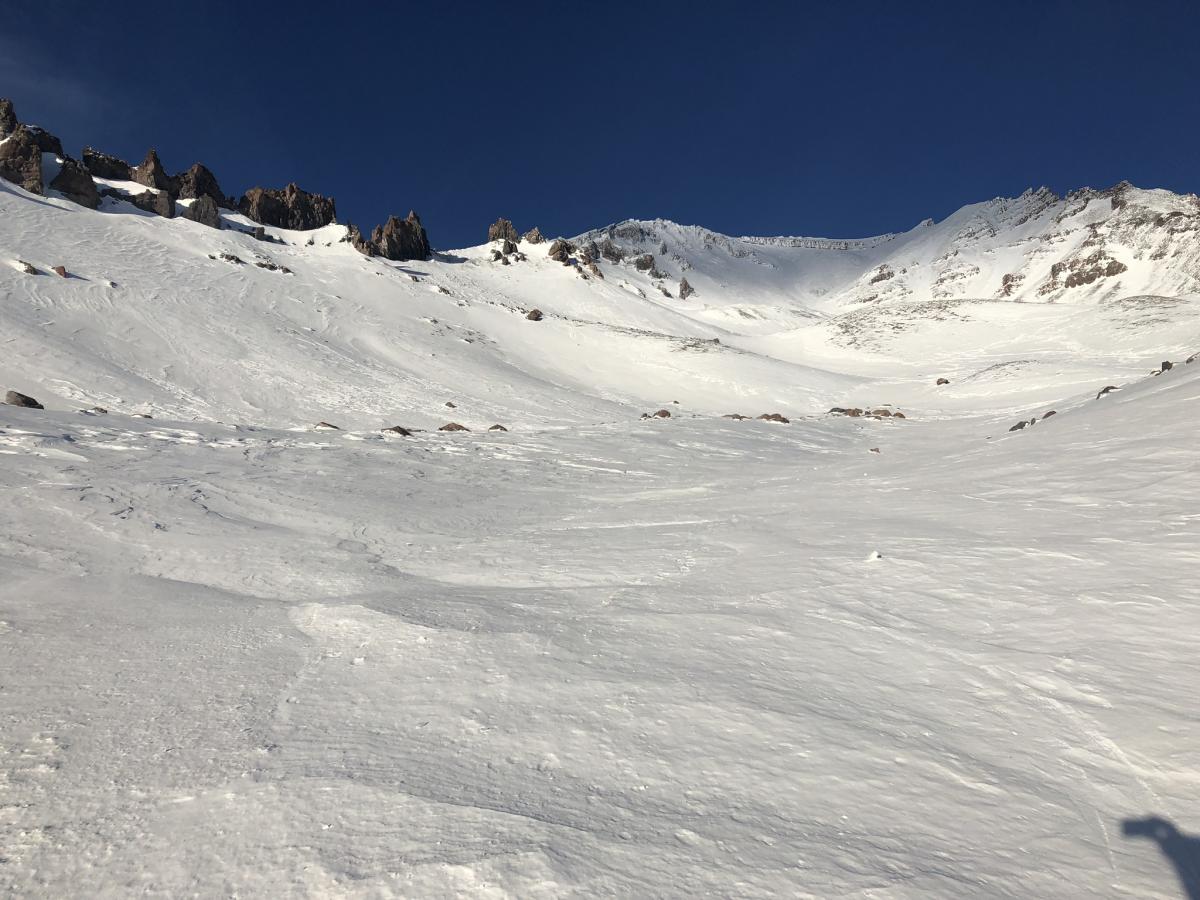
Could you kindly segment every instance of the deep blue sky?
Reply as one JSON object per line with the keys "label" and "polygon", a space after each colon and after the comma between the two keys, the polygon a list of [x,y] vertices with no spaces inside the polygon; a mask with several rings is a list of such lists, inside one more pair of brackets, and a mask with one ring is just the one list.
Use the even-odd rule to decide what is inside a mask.
{"label": "deep blue sky", "polygon": [[487,3],[173,3],[142,5],[41,1],[7,5],[0,40],[0,96],[12,95],[20,117],[59,133],[71,154],[89,143],[137,162],[152,144],[173,172],[201,160],[213,169],[227,192],[291,181],[337,199],[339,219],[369,226],[412,207],[421,214],[436,247],[482,243],[488,224],[501,214],[550,234],[570,234],[627,217],[664,217],[732,233],[858,236],[905,229],[927,216],[942,218],[960,205],[1045,184],[1059,191],[1120,181],[1182,191],[1200,190],[1200,16],[1193,2],[867,3]]}

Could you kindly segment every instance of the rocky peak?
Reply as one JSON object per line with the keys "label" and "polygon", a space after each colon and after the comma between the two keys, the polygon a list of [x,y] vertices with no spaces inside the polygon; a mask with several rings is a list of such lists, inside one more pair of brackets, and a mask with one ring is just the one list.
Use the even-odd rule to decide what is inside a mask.
{"label": "rocky peak", "polygon": [[366,239],[355,225],[349,225],[347,239],[355,249],[367,256],[378,256],[395,261],[428,259],[432,251],[424,228],[416,211],[411,211],[404,220],[391,215],[385,224],[374,229],[370,239]]}
{"label": "rocky peak", "polygon": [[488,230],[488,242],[492,241],[509,240],[515,242],[520,240],[518,233],[511,221],[504,218],[499,218],[496,222],[491,225]]}
{"label": "rocky peak", "polygon": [[538,244],[543,243],[547,240],[536,225],[522,236],[522,240],[531,244]]}
{"label": "rocky peak", "polygon": [[334,221],[336,217],[335,203],[334,199],[304,191],[294,183],[290,183],[282,190],[257,187],[247,192],[238,204],[239,211],[259,224],[294,230],[310,230],[323,227]]}
{"label": "rocky peak", "polygon": [[35,194],[41,194],[43,190],[41,156],[42,151],[34,131],[24,124],[17,124],[14,130],[0,146],[0,178],[10,181]]}
{"label": "rocky peak", "polygon": [[151,148],[142,163],[132,170],[132,180],[139,184],[155,189],[170,191],[171,181],[155,149]]}
{"label": "rocky peak", "polygon": [[232,207],[231,203],[222,192],[215,176],[207,167],[197,162],[186,171],[172,178],[172,192],[178,199],[192,199],[208,197],[219,206]]}

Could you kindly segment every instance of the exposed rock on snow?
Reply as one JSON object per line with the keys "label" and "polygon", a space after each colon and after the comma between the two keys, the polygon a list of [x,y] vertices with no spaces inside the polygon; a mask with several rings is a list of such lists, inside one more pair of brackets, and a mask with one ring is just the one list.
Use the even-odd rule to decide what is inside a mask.
{"label": "exposed rock on snow", "polygon": [[48,186],[73,202],[91,209],[99,207],[100,197],[90,172],[80,163],[69,157],[64,157],[59,172]]}
{"label": "exposed rock on snow", "polygon": [[679,286],[679,299],[684,300],[696,293],[694,289],[689,283],[686,277],[681,279]]}
{"label": "exposed rock on snow", "polygon": [[500,218],[488,228],[488,242],[505,240],[515,242],[521,239],[512,222],[504,218]]}
{"label": "exposed rock on snow", "polygon": [[500,424],[495,424],[489,427],[488,431],[492,431],[507,432],[508,430],[506,427]]}
{"label": "exposed rock on snow", "polygon": [[391,433],[403,436],[411,436],[413,432],[410,430],[398,425],[387,427],[380,430],[385,433]]}
{"label": "exposed rock on snow", "polygon": [[82,161],[84,165],[93,176],[98,178],[121,181],[133,181],[132,168],[129,163],[115,156],[102,152],[91,147],[85,147],[82,152]]}
{"label": "exposed rock on snow", "polygon": [[936,382],[936,386],[941,386],[950,384],[950,380],[944,377],[939,377]]}
{"label": "exposed rock on snow", "polygon": [[539,229],[536,225],[522,236],[522,240],[531,244],[539,244],[545,242],[546,239]]}
{"label": "exposed rock on snow", "polygon": [[790,420],[781,414],[777,413],[771,413],[767,414],[760,414],[757,418],[761,420],[769,421],[786,424],[790,424]]}
{"label": "exposed rock on snow", "polygon": [[43,405],[33,398],[25,394],[11,390],[7,390],[5,397],[5,404],[15,406],[36,409],[44,409]]}
{"label": "exposed rock on snow", "polygon": [[0,98],[0,140],[5,139],[13,133],[18,125],[18,121],[13,103],[10,99],[4,98]]}
{"label": "exposed rock on snow", "polygon": [[177,199],[191,199],[208,197],[218,206],[232,208],[232,203],[223,193],[214,174],[206,166],[196,162],[186,171],[171,178],[171,192]]}
{"label": "exposed rock on snow", "polygon": [[25,124],[18,124],[10,136],[0,144],[0,177],[15,184],[32,193],[39,194],[43,193],[42,172],[42,150],[33,131]]}
{"label": "exposed rock on snow", "polygon": [[157,190],[170,191],[171,185],[171,180],[155,149],[151,147],[142,163],[132,170],[132,180],[137,183]]}
{"label": "exposed rock on snow", "polygon": [[467,431],[471,430],[456,422],[449,422],[439,427],[438,431],[453,432]]}
{"label": "exposed rock on snow", "polygon": [[61,265],[56,265],[52,267],[52,271],[60,277],[64,279],[69,277],[69,273],[65,267]]}
{"label": "exposed rock on snow", "polygon": [[219,209],[213,197],[209,195],[203,195],[184,208],[183,217],[215,229],[221,229],[221,221]]}
{"label": "exposed rock on snow", "polygon": [[294,183],[289,183],[283,190],[255,187],[244,195],[238,205],[240,212],[259,224],[293,230],[311,230],[323,227],[333,222],[336,216],[335,203],[333,199],[302,190]]}
{"label": "exposed rock on snow", "polygon": [[540,309],[534,308],[527,312],[525,318],[531,321],[540,321],[543,319],[544,315]]}
{"label": "exposed rock on snow", "polygon": [[571,243],[562,239],[557,239],[551,243],[547,253],[548,257],[565,265],[569,264],[571,255],[575,249]]}

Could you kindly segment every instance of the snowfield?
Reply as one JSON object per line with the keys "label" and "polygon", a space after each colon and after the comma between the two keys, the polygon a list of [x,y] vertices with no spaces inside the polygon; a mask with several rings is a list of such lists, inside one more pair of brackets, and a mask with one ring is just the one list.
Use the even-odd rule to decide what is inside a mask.
{"label": "snowfield", "polygon": [[[526,244],[527,261],[498,266],[486,245],[400,265],[363,257],[340,240],[345,228],[276,233],[278,243],[118,209],[93,212],[0,183],[0,386],[34,395],[47,409],[0,408],[0,894],[25,897],[1180,897],[1200,853],[1125,832],[1126,822],[1157,814],[1193,838],[1200,829],[1200,589],[1200,468],[1195,453],[1200,392],[1200,310],[1177,270],[1051,302],[907,296],[865,306],[796,287],[809,253],[879,254],[904,236],[843,251],[726,239],[793,286],[746,277],[714,238],[675,247],[698,294],[685,302],[663,296],[654,277],[622,262],[587,280]],[[812,290],[882,263],[832,257],[814,269]],[[827,415],[831,405],[902,408],[906,420]],[[723,419],[721,414],[783,412],[791,424]],[[405,438],[378,430],[393,423],[424,430]],[[433,431],[453,419],[471,432]]]}

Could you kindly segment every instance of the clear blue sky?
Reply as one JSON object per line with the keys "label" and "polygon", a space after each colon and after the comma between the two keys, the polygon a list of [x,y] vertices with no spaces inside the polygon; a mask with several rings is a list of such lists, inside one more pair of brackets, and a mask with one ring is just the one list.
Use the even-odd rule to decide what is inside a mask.
{"label": "clear blue sky", "polygon": [[482,243],[488,223],[501,215],[552,234],[571,234],[626,217],[663,217],[734,233],[857,236],[906,229],[927,216],[940,218],[966,203],[1045,184],[1060,191],[1118,182],[1186,191],[1200,190],[1200,14],[1195,3],[1154,2],[860,3],[423,3],[177,3],[128,5],[43,1],[7,7],[0,37],[0,96],[12,95],[21,118],[54,130],[75,155],[86,142],[136,161],[154,144],[172,172],[200,160],[213,169],[227,192],[291,182],[336,197],[340,219],[366,227],[415,207],[438,248]]}

